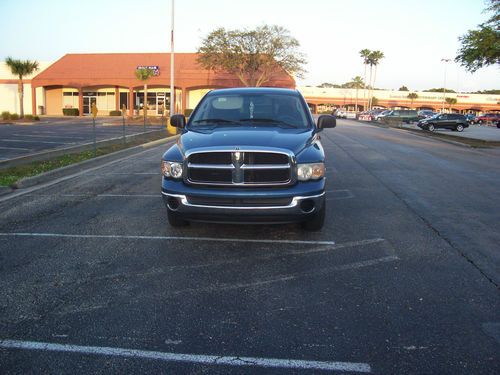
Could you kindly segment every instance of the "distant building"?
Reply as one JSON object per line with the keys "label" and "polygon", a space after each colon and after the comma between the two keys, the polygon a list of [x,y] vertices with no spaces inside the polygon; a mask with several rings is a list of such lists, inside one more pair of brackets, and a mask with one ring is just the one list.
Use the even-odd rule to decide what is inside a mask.
{"label": "distant building", "polygon": [[[407,97],[409,92],[398,91],[394,90],[372,90],[372,97],[377,98],[377,104],[372,106],[376,108],[407,109],[427,109],[435,111],[442,111],[444,101],[445,112],[450,112],[450,106],[445,102],[444,98],[453,98],[457,99],[457,103],[451,106],[451,112],[470,113],[480,113],[492,111],[500,111],[500,95],[482,94],[446,93],[444,97],[442,92],[417,92],[418,98],[413,101]],[[364,110],[368,97],[363,98],[363,89],[358,90],[356,101],[356,89],[350,89],[326,88],[310,87],[297,87],[306,99],[312,111],[316,113],[323,112],[328,112],[333,108],[342,108],[350,111],[354,111],[356,106],[356,102],[360,111]]]}
{"label": "distant building", "polygon": [[[24,105],[26,114],[62,115],[63,108],[78,108],[80,115],[89,115],[92,103],[96,103],[100,114],[106,115],[111,111],[121,109],[124,104],[129,114],[137,113],[147,101],[149,115],[160,115],[169,109],[171,97],[170,88],[170,53],[111,53],[109,54],[68,54],[53,63],[41,62],[39,71],[31,77],[25,77],[25,90]],[[175,92],[172,96],[175,104],[175,110],[178,114],[186,109],[193,109],[205,93],[214,88],[233,87],[242,86],[236,75],[205,70],[197,64],[197,53],[175,53]],[[327,112],[339,107],[349,110],[354,110],[356,105],[356,90],[312,87],[298,87],[314,113]],[[443,93],[417,92],[418,98],[412,102],[407,98],[408,92],[384,90],[373,90],[373,96],[377,98],[377,107],[390,108],[407,108],[441,110],[443,101]],[[450,110],[457,112],[470,112],[479,113],[500,110],[500,95],[460,94],[446,93],[446,97],[456,98],[457,102]],[[0,62],[0,111],[19,113],[19,103],[17,91],[17,77],[13,76],[5,64]],[[292,88],[297,88],[293,77],[283,71],[272,76],[266,86]],[[151,67],[156,75],[147,81],[148,95],[144,98],[143,82],[136,79],[134,72],[140,67]],[[363,110],[366,104],[362,89],[357,92],[357,102],[358,110]],[[445,103],[445,109],[449,111],[449,106]]]}

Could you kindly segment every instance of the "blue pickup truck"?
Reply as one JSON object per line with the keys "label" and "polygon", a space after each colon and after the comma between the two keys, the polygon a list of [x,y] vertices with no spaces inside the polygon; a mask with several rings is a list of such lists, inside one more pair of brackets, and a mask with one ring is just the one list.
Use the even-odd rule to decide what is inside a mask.
{"label": "blue pickup truck", "polygon": [[325,217],[325,157],[319,134],[323,128],[332,128],[336,126],[336,118],[329,115],[320,116],[316,125],[304,99],[298,91],[273,88],[236,88],[209,91],[199,103],[187,122],[183,115],[172,115],[171,122],[181,134],[176,143],[162,156],[162,195],[167,209],[170,226],[181,226],[193,221],[256,223],[281,223],[300,222],[306,230],[321,230]]}

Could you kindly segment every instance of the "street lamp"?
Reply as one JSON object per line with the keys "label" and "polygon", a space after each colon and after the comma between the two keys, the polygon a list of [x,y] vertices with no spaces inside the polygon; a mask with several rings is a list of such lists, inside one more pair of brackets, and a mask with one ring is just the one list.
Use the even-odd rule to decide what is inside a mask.
{"label": "street lamp", "polygon": [[444,113],[445,104],[446,90],[446,75],[447,63],[448,63],[452,60],[448,58],[443,58],[442,57],[441,62],[444,62],[444,79],[443,90],[442,109],[442,113]]}
{"label": "street lamp", "polygon": [[175,93],[174,95],[175,90],[174,81],[174,0],[171,0],[171,42],[170,65],[170,118],[174,113],[174,105]]}

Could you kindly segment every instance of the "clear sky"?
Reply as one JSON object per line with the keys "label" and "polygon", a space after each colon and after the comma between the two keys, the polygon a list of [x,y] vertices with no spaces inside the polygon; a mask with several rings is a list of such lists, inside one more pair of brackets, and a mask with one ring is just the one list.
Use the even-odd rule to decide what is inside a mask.
{"label": "clear sky", "polygon": [[[483,13],[485,2],[481,0],[273,0],[176,0],[176,52],[195,52],[204,36],[217,27],[234,28],[251,28],[266,24],[276,24],[288,28],[299,41],[308,61],[306,78],[298,81],[298,85],[317,85],[323,82],[343,83],[358,75],[363,76],[363,67],[359,52],[363,48],[382,50],[386,56],[379,65],[376,87],[397,89],[403,84],[414,90],[443,86],[444,67],[440,60],[444,58],[454,58],[459,45],[458,37],[485,20],[488,15]],[[2,17],[0,24],[0,60],[8,56],[46,61],[55,60],[68,53],[111,52],[168,52],[170,48],[170,0],[0,0],[0,13]],[[447,69],[447,87],[462,91],[500,88],[500,77],[498,67],[484,68],[472,75],[451,62]]]}

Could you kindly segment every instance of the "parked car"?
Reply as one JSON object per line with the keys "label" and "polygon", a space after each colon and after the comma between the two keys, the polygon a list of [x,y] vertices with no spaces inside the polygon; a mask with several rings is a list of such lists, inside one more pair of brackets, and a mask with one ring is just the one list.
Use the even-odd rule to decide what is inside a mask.
{"label": "parked car", "polygon": [[474,114],[466,114],[465,116],[467,121],[469,124],[473,124],[476,123],[476,115]]}
{"label": "parked car", "polygon": [[347,115],[346,111],[339,109],[337,109],[333,111],[332,115],[333,115],[337,118],[345,119],[347,116]]}
{"label": "parked car", "polygon": [[431,117],[437,114],[437,113],[431,110],[419,110],[417,113],[417,115],[419,119],[423,119],[426,118]]}
{"label": "parked car", "polygon": [[379,113],[374,116],[374,121],[376,121],[380,122],[382,118],[389,114],[390,112],[391,114],[391,110],[385,110]]}
{"label": "parked car", "polygon": [[181,136],[173,146],[165,152],[162,158],[162,196],[167,209],[167,217],[172,226],[186,225],[190,221],[199,221],[257,223],[278,223],[301,222],[305,230],[320,230],[325,220],[325,156],[318,133],[325,128],[336,127],[336,119],[330,115],[319,116],[316,125],[304,99],[298,91],[272,88],[236,88],[209,91],[198,104],[187,122],[183,115],[172,115],[171,124],[181,131]]}
{"label": "parked car", "polygon": [[462,132],[466,128],[470,126],[465,116],[460,114],[439,114],[432,117],[425,119],[419,121],[417,125],[423,130],[427,130],[432,132],[436,129],[450,129],[456,131]]}
{"label": "parked car", "polygon": [[381,121],[385,123],[398,122],[400,122],[409,123],[418,121],[418,114],[416,110],[392,110],[391,112],[383,117]]}
{"label": "parked car", "polygon": [[487,113],[476,117],[475,122],[479,124],[483,124],[489,122],[495,123],[496,121],[500,120],[500,113]]}

